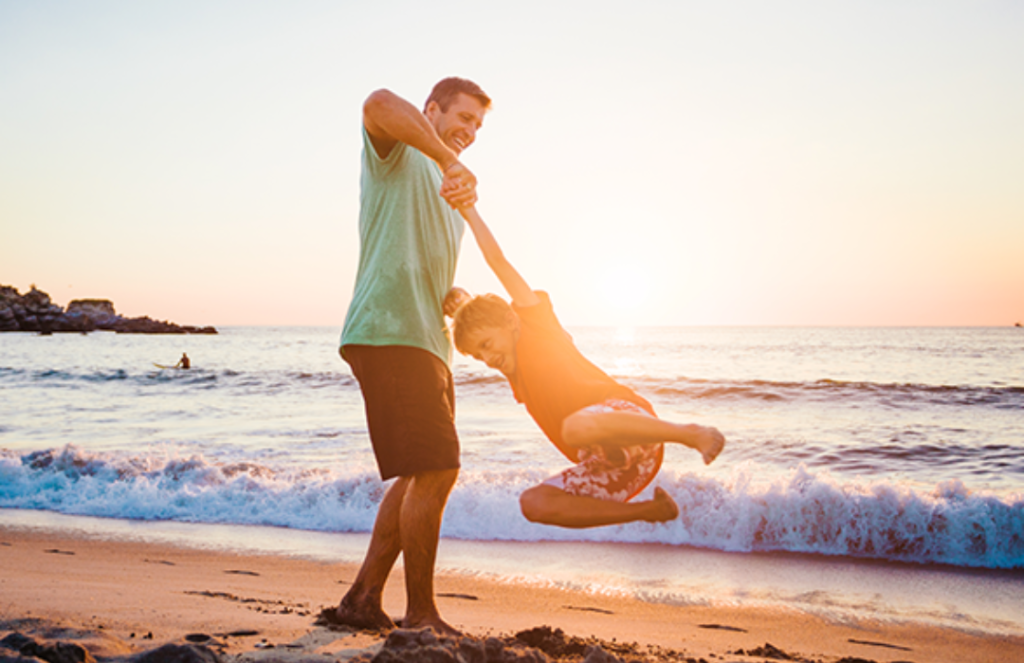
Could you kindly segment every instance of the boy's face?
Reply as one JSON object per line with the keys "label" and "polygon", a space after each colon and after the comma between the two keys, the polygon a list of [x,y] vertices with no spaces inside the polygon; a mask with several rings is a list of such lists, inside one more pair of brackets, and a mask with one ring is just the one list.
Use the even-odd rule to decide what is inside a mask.
{"label": "boy's face", "polygon": [[512,325],[500,327],[488,327],[482,328],[468,335],[465,349],[467,354],[495,369],[499,370],[507,377],[514,375],[516,368],[516,354],[515,349],[517,337],[517,329]]}

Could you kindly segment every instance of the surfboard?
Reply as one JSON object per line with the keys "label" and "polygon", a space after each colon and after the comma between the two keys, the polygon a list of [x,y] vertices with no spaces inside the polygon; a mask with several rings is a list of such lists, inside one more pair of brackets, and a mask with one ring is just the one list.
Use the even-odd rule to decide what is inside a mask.
{"label": "surfboard", "polygon": [[158,368],[165,369],[170,369],[177,368],[177,366],[173,366],[158,364],[159,363],[154,363],[152,364]]}

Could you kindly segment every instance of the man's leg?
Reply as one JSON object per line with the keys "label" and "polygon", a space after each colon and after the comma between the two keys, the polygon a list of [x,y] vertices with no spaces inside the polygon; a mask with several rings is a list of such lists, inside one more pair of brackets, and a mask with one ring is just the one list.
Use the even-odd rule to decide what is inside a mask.
{"label": "man's leg", "polygon": [[359,628],[380,629],[394,628],[395,624],[382,609],[382,595],[385,583],[401,550],[400,522],[401,510],[412,479],[400,476],[387,491],[378,510],[369,546],[362,565],[353,584],[345,595],[336,611],[336,619],[339,623]]}
{"label": "man's leg", "polygon": [[521,510],[526,518],[532,522],[571,528],[584,528],[626,523],[636,521],[663,522],[675,519],[680,511],[671,496],[660,488],[656,488],[653,500],[641,502],[619,502],[572,494],[550,485],[542,484],[524,491],[520,498]]}
{"label": "man's leg", "polygon": [[702,454],[705,464],[710,464],[724,448],[725,438],[717,429],[695,424],[679,424],[663,420],[645,413],[625,411],[595,411],[585,408],[570,415],[562,424],[563,437],[568,444],[575,447],[598,445],[617,447],[623,447],[662,442],[672,442],[679,443],[694,449]]}
{"label": "man's leg", "polygon": [[340,622],[374,628],[395,626],[381,608],[382,590],[399,552],[404,557],[408,604],[403,627],[430,626],[443,633],[457,633],[440,618],[433,597],[433,572],[443,511],[458,474],[459,446],[454,424],[454,390],[450,372],[441,360],[421,349],[402,346],[373,347],[353,345],[344,348],[363,393],[370,433],[382,478],[399,477],[385,496],[378,511],[371,542],[359,574],[335,614]]}
{"label": "man's leg", "polygon": [[407,611],[402,623],[403,628],[422,628],[428,625],[440,634],[459,634],[459,632],[441,619],[435,603],[433,579],[441,522],[448,497],[458,475],[457,469],[421,473],[413,477],[405,494],[400,517],[401,546],[403,553],[407,599]]}

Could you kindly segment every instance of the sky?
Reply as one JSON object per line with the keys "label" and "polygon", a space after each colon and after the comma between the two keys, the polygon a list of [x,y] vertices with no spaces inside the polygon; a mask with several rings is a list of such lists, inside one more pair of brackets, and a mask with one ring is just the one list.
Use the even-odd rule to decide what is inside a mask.
{"label": "sky", "polygon": [[[451,74],[474,79],[495,102],[464,161],[479,178],[479,210],[530,285],[548,291],[566,325],[1013,325],[1024,313],[1024,3],[881,0],[856,2],[533,1],[500,2],[118,1],[75,2],[0,0],[0,282],[26,292],[33,283],[62,305],[76,298],[110,298],[120,313],[198,325],[342,325],[358,258],[357,216],[362,102],[374,90],[386,87],[419,107],[436,81]],[[472,292],[502,292],[466,231],[456,282]]]}

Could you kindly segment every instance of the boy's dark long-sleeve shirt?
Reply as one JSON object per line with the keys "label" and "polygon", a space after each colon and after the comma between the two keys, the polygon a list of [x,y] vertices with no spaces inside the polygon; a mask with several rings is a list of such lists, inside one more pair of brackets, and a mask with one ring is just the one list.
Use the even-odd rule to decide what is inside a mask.
{"label": "boy's dark long-sleeve shirt", "polygon": [[585,407],[610,399],[622,399],[636,404],[653,414],[654,410],[649,402],[631,389],[619,383],[582,355],[556,317],[548,293],[537,291],[540,303],[527,307],[512,306],[520,320],[520,334],[516,346],[516,374],[509,380],[517,401],[524,403],[528,411],[548,437],[563,454],[573,462],[578,462],[578,450],[565,444],[561,432],[563,421],[571,414]]}

